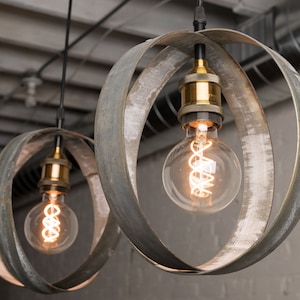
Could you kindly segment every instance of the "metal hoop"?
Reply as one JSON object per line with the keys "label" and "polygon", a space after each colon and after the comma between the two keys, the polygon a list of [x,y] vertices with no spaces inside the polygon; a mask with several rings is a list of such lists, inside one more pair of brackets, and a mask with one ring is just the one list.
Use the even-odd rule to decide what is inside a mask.
{"label": "metal hoop", "polygon": [[[90,283],[110,256],[115,248],[119,238],[119,229],[112,216],[103,193],[96,165],[95,157],[93,152],[85,141],[93,142],[94,141],[80,134],[64,130],[59,130],[55,128],[49,128],[23,134],[15,138],[5,147],[0,156],[0,168],[2,171],[0,177],[0,188],[1,192],[0,197],[0,225],[2,233],[0,237],[0,248],[1,252],[0,263],[1,277],[14,284],[27,287],[37,292],[50,294],[60,292],[64,292],[78,289]],[[90,253],[86,260],[71,274],[62,280],[53,284],[49,283],[40,276],[31,265],[23,250],[16,233],[12,210],[11,198],[13,177],[27,160],[52,141],[57,133],[64,137],[65,145],[79,165],[81,170],[89,185],[93,202],[94,210],[94,230],[92,246]]]}
{"label": "metal hoop", "polygon": [[[298,220],[300,212],[298,197],[300,185],[296,183],[299,166],[299,150],[297,155],[293,177],[281,210],[266,232],[273,196],[274,183],[273,158],[271,142],[265,118],[259,102],[250,82],[240,67],[221,46],[227,43],[244,43],[256,45],[269,53],[281,70],[290,88],[297,115],[297,123],[299,127],[299,107],[297,102],[300,96],[299,85],[299,75],[289,63],[275,52],[248,36],[232,30],[216,29],[202,31],[198,33],[186,32],[175,32],[150,40],[131,49],[113,67],[101,92],[96,113],[95,130],[95,151],[106,198],[121,228],[131,242],[148,260],[161,269],[176,273],[217,274],[227,273],[242,269],[258,261],[276,248],[285,238]],[[136,188],[136,168],[137,154],[141,133],[148,113],[159,92],[170,78],[192,55],[192,50],[195,43],[205,43],[210,67],[220,76],[223,88],[223,93],[231,110],[238,128],[242,146],[244,162],[244,193],[242,209],[232,236],[223,249],[216,256],[206,263],[198,267],[190,266],[178,258],[163,245],[148,223],[138,204]],[[168,45],[148,65],[129,91],[130,82],[137,64],[147,50],[156,45]],[[113,119],[120,122],[114,126],[106,127]],[[262,182],[257,180],[257,176],[263,169],[264,175],[260,176]]]}

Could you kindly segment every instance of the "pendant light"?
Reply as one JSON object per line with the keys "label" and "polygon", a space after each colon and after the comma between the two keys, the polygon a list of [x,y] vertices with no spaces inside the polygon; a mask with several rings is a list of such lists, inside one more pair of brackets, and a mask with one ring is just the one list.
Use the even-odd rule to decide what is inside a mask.
{"label": "pendant light", "polygon": [[[76,290],[84,287],[92,281],[113,252],[119,240],[120,230],[111,213],[104,196],[92,146],[95,141],[83,135],[63,129],[64,115],[64,94],[69,31],[70,27],[72,0],[70,0],[66,31],[66,36],[61,91],[61,97],[57,115],[56,128],[47,128],[25,133],[14,138],[2,151],[0,155],[0,167],[2,171],[0,175],[0,225],[1,229],[0,240],[0,263],[1,277],[12,284],[25,287],[37,292],[45,294],[51,294]],[[25,234],[30,244],[39,251],[45,254],[56,254],[65,250],[70,247],[77,234],[78,225],[76,216],[70,209],[65,206],[64,198],[70,188],[69,177],[69,172],[71,165],[64,153],[65,148],[78,165],[89,187],[94,211],[93,219],[94,223],[94,231],[89,254],[79,266],[74,266],[74,271],[53,283],[47,281],[34,268],[22,247],[16,231],[12,207],[12,189],[14,176],[27,161],[46,146],[53,145],[54,140],[53,152],[42,162],[41,178],[38,185],[43,199],[28,215],[25,222]]]}
{"label": "pendant light", "polygon": [[69,170],[71,165],[63,153],[60,147],[56,147],[53,154],[48,157],[43,161],[42,172],[42,176],[39,185],[42,196],[42,202],[34,207],[27,215],[24,225],[24,232],[27,240],[34,249],[46,254],[56,254],[66,250],[71,246],[77,237],[78,229],[78,222],[75,214],[70,207],[65,204],[65,196],[70,188],[69,179]]}
{"label": "pendant light", "polygon": [[[42,164],[42,170],[41,179],[39,183],[40,192],[42,195],[42,202],[34,207],[28,214],[25,220],[24,229],[25,235],[30,245],[40,252],[47,254],[56,254],[66,250],[71,246],[77,237],[78,229],[78,222],[75,214],[70,207],[65,204],[65,196],[70,188],[69,179],[69,172],[71,165],[64,154],[62,148],[62,136],[58,134],[55,138],[55,146],[52,154],[46,158]],[[69,35],[71,23],[72,0],[69,0],[68,16],[67,18],[63,64],[62,73],[60,102],[57,114],[57,128],[62,130],[64,119],[64,100],[65,84],[69,43]]]}
{"label": "pendant light", "polygon": [[[205,57],[206,45],[198,42],[194,47],[194,67],[180,82],[180,89],[182,100],[182,104],[178,114],[178,118],[186,132],[186,138],[175,146],[168,155],[163,166],[162,176],[164,188],[172,201],[180,207],[190,212],[205,214],[215,213],[227,207],[235,198],[240,188],[242,176],[239,160],[232,149],[218,139],[218,130],[222,127],[223,115],[223,109],[221,105],[221,88],[220,79],[209,67]],[[199,1],[195,10],[194,31],[204,30],[206,23],[202,1]]]}
{"label": "pendant light", "polygon": [[[259,261],[271,252],[285,239],[300,217],[299,197],[300,191],[299,175],[300,165],[299,146],[297,151],[294,169],[289,188],[282,202],[283,204],[271,224],[270,219],[274,188],[274,169],[272,143],[263,109],[251,82],[241,67],[225,49],[225,45],[234,43],[255,46],[266,52],[277,65],[289,86],[295,108],[298,128],[300,128],[300,107],[298,101],[300,97],[298,72],[281,55],[249,36],[234,30],[224,29],[204,29],[196,32],[175,31],[144,42],[132,48],[113,66],[101,91],[96,113],[95,126],[95,152],[105,195],[120,227],[135,248],[152,264],[159,269],[177,274],[209,274],[213,275],[233,272],[247,267]],[[206,86],[222,87],[222,93],[234,118],[241,142],[243,161],[243,193],[241,209],[231,236],[222,249],[213,257],[203,264],[194,266],[185,262],[175,255],[161,240],[154,231],[141,208],[136,183],[136,170],[139,145],[143,129],[149,112],[155,100],[169,80],[191,59],[195,59],[194,46],[198,44],[205,44],[207,65],[202,65],[217,73],[192,71],[192,75],[197,78],[191,79],[188,74],[181,85],[185,98],[185,90],[190,90],[189,83],[196,85],[200,76],[211,77],[205,82]],[[193,130],[200,140],[205,138],[209,141],[209,130],[213,123],[217,124],[222,117],[222,112],[216,101],[218,119],[204,118],[214,122],[194,126]],[[134,78],[135,70],[147,51],[158,45],[161,50],[147,65],[137,78]],[[190,119],[183,106],[179,115],[185,125],[196,118]],[[216,103],[204,103],[205,110],[212,107]],[[107,127],[111,120],[116,120],[115,125]],[[208,161],[212,170],[214,163]],[[203,246],[199,240],[199,248]]]}

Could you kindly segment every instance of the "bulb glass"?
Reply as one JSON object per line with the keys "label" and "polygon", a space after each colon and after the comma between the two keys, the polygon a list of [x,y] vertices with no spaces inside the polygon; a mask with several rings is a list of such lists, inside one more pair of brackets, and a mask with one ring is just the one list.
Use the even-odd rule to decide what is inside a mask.
{"label": "bulb glass", "polygon": [[24,227],[24,232],[27,240],[31,246],[40,252],[47,254],[56,254],[66,250],[71,246],[77,237],[78,229],[78,222],[75,214],[64,202],[64,194],[59,194],[56,192],[43,193],[42,202],[34,207],[28,214],[25,220]]}
{"label": "bulb glass", "polygon": [[164,163],[162,175],[164,187],[168,195],[175,204],[187,211],[202,214],[208,214],[217,212],[225,208],[234,200],[238,193],[240,188],[242,176],[240,164],[236,154],[225,144],[218,139],[216,128],[208,128],[206,124],[201,124],[195,129],[189,130],[186,138],[172,149],[168,155]]}

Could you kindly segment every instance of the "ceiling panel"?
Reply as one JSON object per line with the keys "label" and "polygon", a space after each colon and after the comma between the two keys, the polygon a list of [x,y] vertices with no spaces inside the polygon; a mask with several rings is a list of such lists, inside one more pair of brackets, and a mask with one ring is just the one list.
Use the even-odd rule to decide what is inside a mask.
{"label": "ceiling panel", "polygon": [[[9,134],[1,141],[0,135],[0,145],[4,145],[9,138],[34,128],[41,128],[55,125],[55,108],[59,102],[62,61],[60,52],[63,48],[65,36],[65,19],[67,14],[68,0],[9,0],[0,0],[0,101],[2,121],[8,120],[7,125],[2,127],[2,131]],[[113,0],[74,0],[73,5],[70,43],[76,39],[118,6],[125,4],[115,12],[99,26],[73,47],[69,52],[65,104],[68,111],[66,118],[66,127],[85,133],[93,134],[93,118],[99,94],[110,69],[120,56],[135,45],[147,39],[175,30],[191,30],[195,6],[198,1],[174,0],[133,0],[129,1]],[[230,0],[216,1],[204,1],[209,28],[216,27],[236,28],[240,19],[245,18],[233,10],[243,2]],[[23,80],[29,73],[41,77],[42,82],[36,89],[36,96],[37,106],[30,108],[26,106],[27,89]],[[177,84],[171,84],[169,90],[177,89]],[[140,71],[145,65],[146,58],[139,66]],[[155,51],[146,54],[151,57]],[[260,2],[266,4],[266,0]]]}

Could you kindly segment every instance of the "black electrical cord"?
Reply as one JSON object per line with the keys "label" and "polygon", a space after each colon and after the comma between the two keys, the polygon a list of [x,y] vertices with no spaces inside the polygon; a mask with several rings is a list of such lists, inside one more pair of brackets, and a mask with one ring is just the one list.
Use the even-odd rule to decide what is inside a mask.
{"label": "black electrical cord", "polygon": [[[75,46],[75,45],[92,32],[96,29],[120,9],[128,2],[131,0],[123,0],[122,2],[115,7],[103,17],[90,27],[73,41],[68,45],[68,50]],[[44,70],[51,64],[59,58],[64,54],[65,49],[62,49],[62,50],[53,55],[50,59],[43,64],[37,71],[31,74],[37,77],[41,78],[41,75]],[[16,86],[9,94],[5,95],[3,95],[0,99],[0,105],[4,103],[10,99],[14,94],[14,93],[25,85],[22,81],[21,83]]]}
{"label": "black electrical cord", "polygon": [[[195,33],[197,31],[199,31],[205,29],[206,27],[205,11],[203,5],[203,1],[199,0],[197,0],[197,5],[195,9],[194,15],[194,19],[193,24]],[[195,56],[195,60],[204,59],[205,59],[205,52],[206,48],[204,44],[198,43],[200,44],[195,44],[194,49]]]}
{"label": "black electrical cord", "polygon": [[[72,1],[73,0],[69,0],[68,14],[66,24],[65,45],[63,50],[59,52],[55,55],[39,69],[36,74],[39,76],[44,69],[62,54],[64,55],[63,58],[62,77],[61,81],[60,100],[59,106],[57,112],[56,123],[57,129],[62,129],[64,124],[65,114],[64,103],[64,99],[66,80],[66,73],[67,67],[68,53],[69,49],[79,42],[83,38],[95,29],[108,18],[118,10],[122,6],[130,0],[124,1],[117,6],[108,14],[91,27],[76,39],[69,45],[69,39],[71,23]],[[58,134],[55,138],[55,147],[62,148],[62,136]]]}
{"label": "black electrical cord", "polygon": [[67,62],[68,58],[69,42],[69,36],[71,24],[71,22],[72,0],[69,0],[68,16],[67,17],[66,24],[65,43],[64,52],[63,50],[64,55],[63,59],[62,76],[61,82],[60,97],[60,101],[57,116],[57,126],[59,129],[63,127],[64,117],[64,98],[65,86],[66,78]]}
{"label": "black electrical cord", "polygon": [[[113,15],[128,2],[131,0],[124,0],[114,8],[107,14],[93,25],[84,32],[68,45],[68,50],[72,48],[74,46],[80,41],[97,28]],[[37,70],[36,75],[38,77],[40,77],[45,68],[46,68],[57,59],[64,53],[65,49],[63,49],[54,55]]]}
{"label": "black electrical cord", "polygon": [[[64,50],[63,53],[64,53],[62,71],[61,87],[60,94],[60,101],[59,106],[57,112],[56,125],[58,129],[59,129],[63,128],[65,115],[64,106],[64,102],[65,84],[66,78],[67,62],[68,58],[69,42],[69,36],[71,24],[72,1],[73,0],[69,0],[68,14],[66,22],[65,44]],[[61,147],[62,141],[62,137],[61,135],[57,135],[55,141],[55,146],[57,147]]]}

